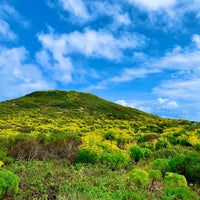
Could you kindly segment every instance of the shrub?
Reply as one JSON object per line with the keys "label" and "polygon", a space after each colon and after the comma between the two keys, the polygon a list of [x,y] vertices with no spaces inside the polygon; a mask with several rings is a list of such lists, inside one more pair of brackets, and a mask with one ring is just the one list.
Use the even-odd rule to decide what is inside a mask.
{"label": "shrub", "polygon": [[9,193],[10,194],[16,194],[18,192],[19,188],[19,180],[20,180],[18,176],[9,171],[4,169],[0,169],[0,198],[2,198],[5,194]]}
{"label": "shrub", "polygon": [[178,155],[173,158],[169,161],[169,171],[184,175],[189,182],[199,182],[200,178],[200,164],[199,166],[200,160],[200,155],[197,153],[185,153],[187,154]]}
{"label": "shrub", "polygon": [[163,140],[160,140],[156,143],[155,148],[157,150],[162,148],[166,148],[168,144],[167,142]]}
{"label": "shrub", "polygon": [[133,147],[130,149],[130,157],[136,161],[137,162],[144,157],[144,153],[142,148],[137,146]]}
{"label": "shrub", "polygon": [[163,200],[172,200],[176,199],[185,200],[197,200],[199,199],[196,193],[195,193],[191,191],[187,188],[183,187],[185,188],[170,187],[166,187],[168,188],[165,188],[165,192]]}
{"label": "shrub", "polygon": [[160,171],[158,170],[152,169],[149,171],[149,175],[150,179],[154,180],[158,180],[158,181],[162,180],[162,175]]}
{"label": "shrub", "polygon": [[103,152],[103,154],[101,156],[101,162],[106,164],[112,168],[114,169],[120,167],[126,167],[128,164],[128,156],[127,156],[121,152],[119,151],[115,152]]}
{"label": "shrub", "polygon": [[135,182],[133,183],[135,184],[139,187],[144,187],[148,185],[149,183],[149,173],[144,170],[140,169],[134,169],[132,172],[131,171],[129,176],[131,181]]}
{"label": "shrub", "polygon": [[97,162],[98,160],[98,156],[97,152],[92,149],[86,148],[80,148],[78,152],[77,158],[76,161],[77,163],[81,162],[79,163],[91,163],[93,164]]}
{"label": "shrub", "polygon": [[165,177],[164,178],[164,186],[167,187],[187,187],[187,182],[186,178],[182,175],[176,173],[168,172],[167,172]]}
{"label": "shrub", "polygon": [[161,173],[163,177],[168,170],[169,172],[169,159],[163,159],[159,158],[155,160],[152,162],[152,165],[153,169],[159,170]]}
{"label": "shrub", "polygon": [[7,157],[7,153],[3,151],[0,151],[0,160],[5,164],[13,163],[13,158],[12,158],[8,156]]}
{"label": "shrub", "polygon": [[140,159],[145,158],[149,158],[151,154],[152,151],[151,150],[146,148],[142,148],[138,146],[133,146],[135,147],[131,147],[130,150],[130,157],[136,161],[137,163]]}
{"label": "shrub", "polygon": [[111,131],[108,132],[104,135],[104,139],[108,140],[112,140],[110,141],[115,140],[115,134]]}

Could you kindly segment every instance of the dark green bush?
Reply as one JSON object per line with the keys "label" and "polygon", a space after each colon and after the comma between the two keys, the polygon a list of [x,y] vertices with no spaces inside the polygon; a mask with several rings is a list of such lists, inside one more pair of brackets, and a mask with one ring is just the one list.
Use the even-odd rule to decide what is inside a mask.
{"label": "dark green bush", "polygon": [[98,160],[98,156],[97,152],[96,152],[92,149],[85,148],[81,148],[78,150],[78,154],[76,160],[77,163],[91,163],[93,164],[97,162]]}
{"label": "dark green bush", "polygon": [[135,147],[130,148],[130,157],[136,161],[137,163],[140,159],[145,158],[149,158],[151,154],[151,150],[146,148],[142,148],[138,146],[133,146]]}
{"label": "dark green bush", "polygon": [[108,140],[112,140],[110,141],[115,140],[115,136],[114,132],[110,131],[108,132],[104,135],[104,139]]}
{"label": "dark green bush", "polygon": [[156,150],[164,148],[166,148],[168,144],[166,141],[162,140],[158,140],[155,146],[155,148]]}
{"label": "dark green bush", "polygon": [[0,198],[1,198],[5,195],[9,193],[11,195],[13,195],[17,193],[19,189],[19,182],[20,180],[18,176],[7,170],[0,168]]}
{"label": "dark green bush", "polygon": [[163,159],[159,158],[155,160],[152,162],[152,165],[153,169],[158,170],[161,172],[163,177],[165,176],[163,175],[165,175],[168,170],[169,172],[169,159]]}
{"label": "dark green bush", "polygon": [[198,182],[199,184],[200,176],[200,164],[199,166],[200,160],[200,155],[197,153],[185,153],[187,154],[178,155],[173,158],[169,161],[169,169],[170,171],[184,175],[189,182]]}

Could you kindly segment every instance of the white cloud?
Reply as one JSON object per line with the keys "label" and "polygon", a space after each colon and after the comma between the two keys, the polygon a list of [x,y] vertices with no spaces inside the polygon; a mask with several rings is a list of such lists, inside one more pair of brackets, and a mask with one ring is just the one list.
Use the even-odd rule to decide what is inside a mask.
{"label": "white cloud", "polygon": [[116,103],[123,106],[128,106],[127,102],[124,100],[118,100],[114,103]]}
{"label": "white cloud", "polygon": [[[97,31],[95,30],[88,29],[83,32],[74,32],[68,35],[68,42],[71,50],[79,52],[87,56],[102,57],[104,57],[110,59],[120,59],[123,55],[123,50],[128,49],[133,49],[140,45],[140,42],[136,35],[132,34],[132,35],[127,34],[117,38],[113,36],[110,32],[102,30]],[[143,42],[142,40],[141,43]]]}
{"label": "white cloud", "polygon": [[167,80],[160,85],[155,88],[154,89],[154,93],[163,96],[168,97],[174,99],[185,99],[189,101],[194,101],[199,98],[200,94],[200,86],[199,88],[200,82],[200,78],[190,78],[192,79],[182,80],[177,80],[179,79],[173,80]]}
{"label": "white cloud", "polygon": [[[107,59],[116,60],[120,60],[123,56],[124,50],[129,49],[134,49],[139,46],[143,45],[145,39],[137,35],[133,34],[125,34],[122,36],[116,37],[108,31],[101,30],[97,31],[95,30],[87,29],[82,32],[75,31],[68,34],[64,34],[60,35],[52,32],[48,34],[39,34],[38,37],[39,41],[42,43],[43,49],[48,50],[56,61],[61,64],[66,64],[64,60],[69,54],[74,53],[79,53],[87,57],[102,57]],[[69,72],[72,70],[72,66],[68,66]],[[43,56],[47,57],[47,53],[42,52]],[[41,58],[41,52],[39,56]],[[39,58],[40,60],[44,59]],[[68,63],[69,65],[69,60]]]}
{"label": "white cloud", "polygon": [[131,24],[131,20],[129,16],[129,13],[123,10],[121,4],[117,2],[113,3],[111,3],[107,1],[96,1],[98,2],[93,2],[90,4],[89,5],[91,11],[91,15],[93,19],[95,19],[101,16],[107,16],[111,17],[113,25],[112,23],[111,28],[116,28],[122,26],[127,26]]}
{"label": "white cloud", "polygon": [[171,100],[167,98],[161,98],[161,97],[157,99],[157,101],[159,105],[158,106],[162,107],[160,108],[173,109],[178,107],[178,106],[177,102],[173,100]]}
{"label": "white cloud", "polygon": [[60,1],[62,4],[64,9],[70,12],[76,16],[77,17],[84,19],[88,19],[90,17],[88,13],[87,9],[83,1],[81,0],[60,0]]}
{"label": "white cloud", "polygon": [[17,37],[12,31],[10,28],[9,24],[5,21],[0,19],[0,41],[1,39],[8,40],[13,40],[17,39]]}
{"label": "white cloud", "polygon": [[154,11],[162,9],[167,9],[174,6],[176,2],[176,0],[127,0],[131,3],[133,3],[139,6],[141,6],[141,7],[151,11]]}
{"label": "white cloud", "polygon": [[120,76],[117,76],[110,79],[110,82],[119,82],[117,83],[123,82],[130,81],[137,78],[144,78],[146,76],[150,74],[158,73],[161,71],[158,69],[153,69],[137,68],[139,69],[135,68],[125,68]]}
{"label": "white cloud", "polygon": [[39,62],[44,69],[45,70],[49,73],[54,80],[65,83],[68,83],[72,81],[72,76],[73,66],[71,60],[67,55],[66,57],[67,50],[66,41],[67,43],[66,36],[64,35],[59,35],[51,33],[49,34],[42,34],[38,35],[38,40],[41,42],[42,46],[42,50],[36,53],[36,57]]}
{"label": "white cloud", "polygon": [[21,25],[26,28],[30,26],[29,22],[22,17],[17,10],[13,7],[9,5],[4,3],[5,4],[1,4],[0,7],[0,18],[8,20],[11,20],[16,22],[20,24]]}
{"label": "white cloud", "polygon": [[12,98],[37,90],[45,89],[49,89],[52,85],[47,82],[44,78],[39,68],[35,65],[30,63],[26,63],[27,52],[28,53],[24,47],[19,47],[17,48],[10,48],[12,49],[4,48],[0,48],[0,67],[1,85],[0,83],[1,98]]}
{"label": "white cloud", "polygon": [[200,49],[200,35],[196,34],[195,33],[192,37],[192,40],[195,44],[198,49]]}

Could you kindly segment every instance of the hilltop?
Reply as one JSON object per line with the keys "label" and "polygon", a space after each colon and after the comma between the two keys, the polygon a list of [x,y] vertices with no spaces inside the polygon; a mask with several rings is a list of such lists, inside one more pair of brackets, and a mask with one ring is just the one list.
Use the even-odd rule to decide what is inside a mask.
{"label": "hilltop", "polygon": [[51,91],[38,91],[13,100],[7,101],[0,103],[0,109],[7,113],[11,114],[18,111],[23,110],[27,111],[32,109],[33,110],[37,109],[42,111],[46,110],[48,115],[49,109],[57,110],[69,113],[70,116],[83,117],[84,115],[88,115],[92,116],[96,118],[100,118],[102,117],[114,119],[135,119],[139,118],[143,116],[148,116],[153,118],[157,117],[135,109],[126,107],[107,101],[92,94],[74,91],[65,91],[53,90]]}
{"label": "hilltop", "polygon": [[4,185],[0,184],[0,199],[48,199],[99,199],[115,199],[119,200],[126,199],[153,199],[158,200],[165,199],[170,200],[175,198],[191,200],[196,199],[200,191],[199,183],[200,177],[200,170],[199,166],[200,158],[200,122],[192,123],[186,120],[179,120],[164,118],[132,108],[126,107],[107,101],[92,94],[73,91],[63,91],[53,90],[51,91],[37,91],[19,98],[0,103],[0,179]]}

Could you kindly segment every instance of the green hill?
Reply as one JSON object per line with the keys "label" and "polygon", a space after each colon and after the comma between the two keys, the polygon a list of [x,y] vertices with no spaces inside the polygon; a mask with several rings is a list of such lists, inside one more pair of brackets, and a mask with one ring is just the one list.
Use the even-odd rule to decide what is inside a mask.
{"label": "green hill", "polygon": [[126,199],[190,199],[198,199],[200,174],[200,123],[159,117],[136,109],[126,107],[107,101],[92,94],[73,91],[38,91],[19,98],[0,103],[0,199],[94,199],[115,199],[119,200]]}
{"label": "green hill", "polygon": [[23,97],[16,99],[0,103],[0,108],[3,113],[11,114],[18,111],[22,110],[26,111],[29,110],[33,110],[37,109],[46,110],[48,116],[49,110],[51,113],[51,108],[54,111],[58,110],[59,111],[68,112],[70,116],[82,117],[85,115],[89,115],[98,118],[104,117],[114,119],[135,119],[139,118],[143,116],[148,116],[153,118],[157,117],[135,109],[126,107],[107,101],[89,93],[85,93],[73,91],[58,91],[42,91],[34,92]]}

